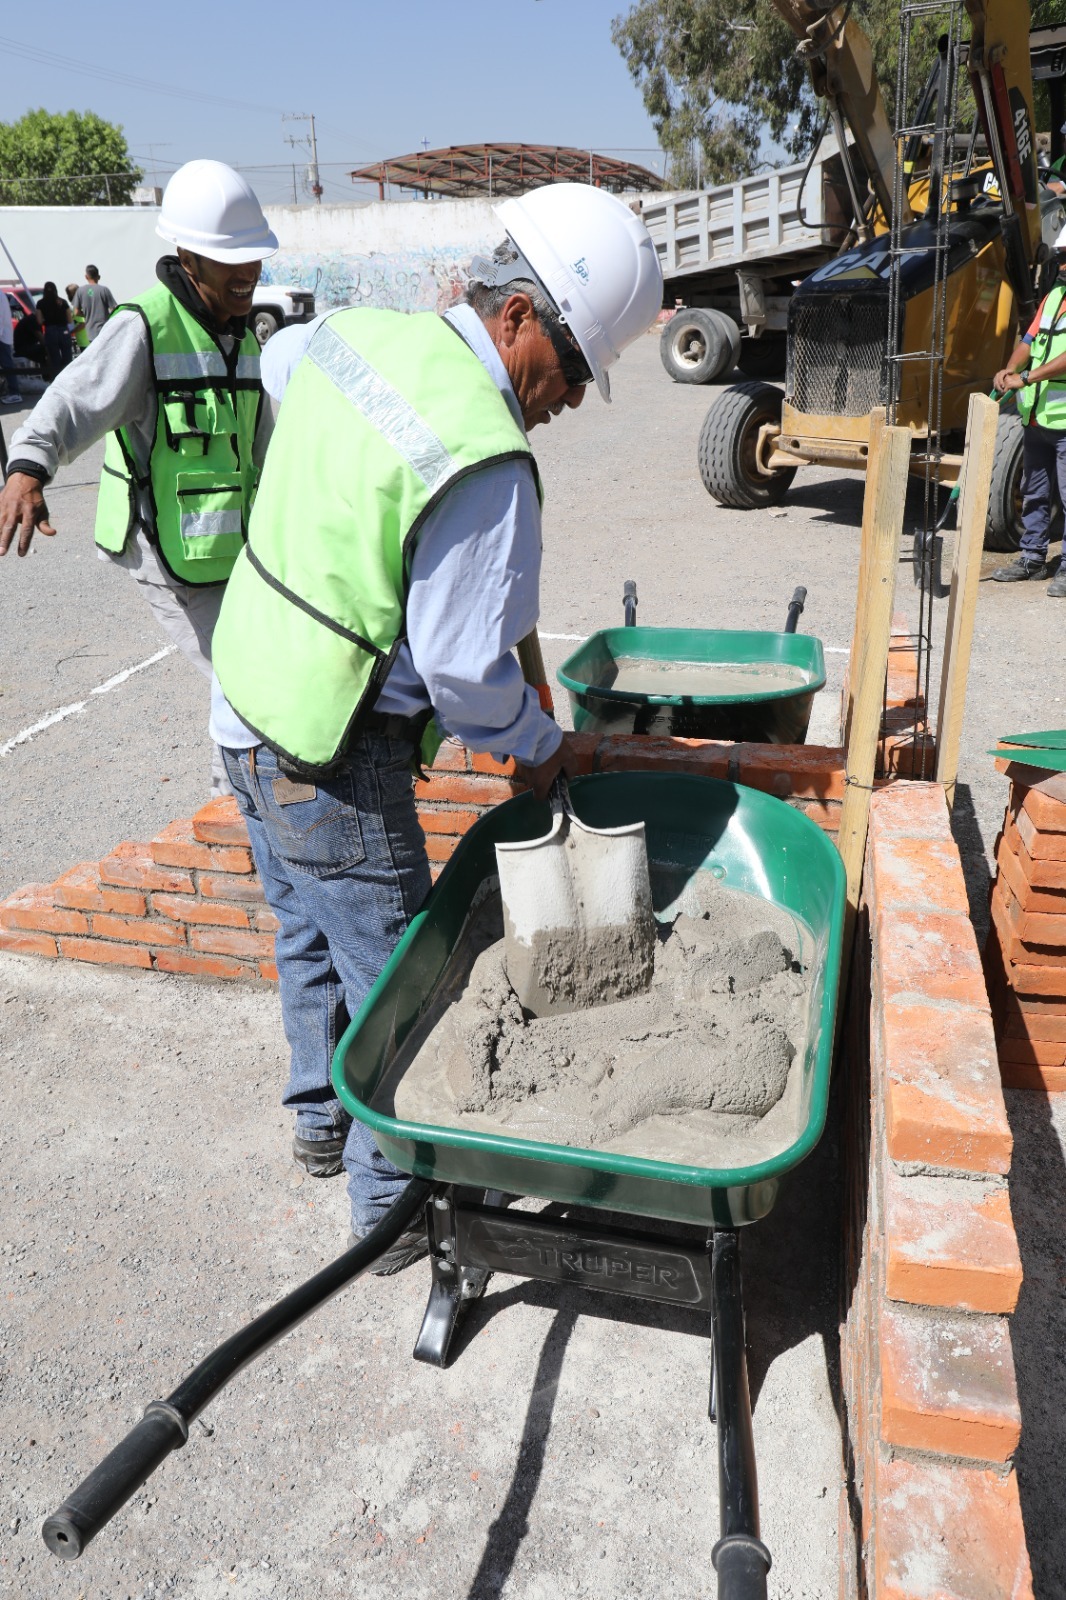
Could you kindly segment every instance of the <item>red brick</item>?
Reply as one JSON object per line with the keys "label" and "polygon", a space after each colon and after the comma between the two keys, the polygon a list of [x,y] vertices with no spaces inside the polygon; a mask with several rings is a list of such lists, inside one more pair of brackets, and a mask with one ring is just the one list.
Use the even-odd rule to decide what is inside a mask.
{"label": "red brick", "polygon": [[248,842],[247,830],[235,801],[230,795],[211,800],[197,812],[192,820],[193,834],[198,841],[209,844],[247,846]]}
{"label": "red brick", "polygon": [[21,888],[0,904],[0,926],[13,931],[20,930],[59,934],[76,934],[89,932],[88,918],[80,912],[54,908],[52,885],[30,884]]}
{"label": "red brick", "polygon": [[441,745],[433,761],[432,768],[433,772],[452,771],[465,772],[469,770],[469,760],[467,750],[461,745],[445,740]]}
{"label": "red brick", "polygon": [[880,1600],[1033,1600],[1032,1579],[1015,1474],[964,1466],[878,1457],[868,1470],[877,1504],[877,1527],[869,1592]]}
{"label": "red brick", "polygon": [[910,1001],[955,1002],[969,1007],[988,1009],[988,998],[972,926],[967,917],[932,912],[902,911],[892,904],[882,904],[875,877],[873,890],[880,987],[886,1003],[895,999]]}
{"label": "red brick", "polygon": [[419,809],[418,820],[425,834],[464,834],[478,819],[478,813],[469,810],[432,809],[425,807]]}
{"label": "red brick", "polygon": [[85,862],[69,869],[53,885],[55,905],[85,911],[99,910],[134,916],[143,915],[146,909],[145,896],[139,892],[106,887],[100,884],[97,863]]}
{"label": "red brick", "polygon": [[885,1082],[885,1127],[888,1152],[897,1161],[979,1173],[1005,1174],[1010,1170],[1012,1137],[1002,1096],[995,1039],[990,1017],[976,1010],[915,1004],[887,1003],[881,1020]]}
{"label": "red brick", "polygon": [[242,908],[217,901],[204,902],[197,899],[156,894],[152,898],[153,909],[158,913],[177,922],[192,924],[209,924],[243,928],[250,927],[249,914]]}
{"label": "red brick", "polygon": [[0,928],[0,951],[48,957],[56,957],[58,952],[55,939],[47,935],[12,931]]}
{"label": "red brick", "polygon": [[912,838],[934,838],[943,840],[950,837],[950,826],[943,788],[938,783],[916,783],[891,784],[872,795],[870,825],[871,831],[881,837],[900,835]]}
{"label": "red brick", "polygon": [[812,821],[826,832],[832,834],[839,833],[842,804],[833,801],[825,802],[793,799],[789,803],[796,809],[801,811]]}
{"label": "red brick", "polygon": [[910,839],[896,835],[884,837],[876,835],[871,840],[872,861],[877,877],[876,897],[887,905],[911,909],[931,909],[968,915],[969,907],[959,853],[952,839]]}
{"label": "red brick", "polygon": [[[932,779],[935,772],[936,760],[935,742],[926,731],[914,729],[909,715],[889,713],[888,724],[879,742],[876,767],[877,776],[904,780],[908,782]],[[902,727],[898,724],[902,720],[906,725]]]}
{"label": "red brick", "polygon": [[161,950],[156,953],[154,963],[157,970],[207,978],[232,979],[247,979],[256,977],[256,968],[221,956],[198,954],[185,950],[179,951]]}
{"label": "red brick", "polygon": [[108,943],[99,939],[59,938],[59,952],[62,957],[98,964],[114,964],[149,969],[152,965],[152,959],[148,948],[142,945]]}
{"label": "red brick", "polygon": [[196,840],[191,819],[179,819],[169,824],[149,843],[148,850],[152,860],[158,865],[178,867],[189,870],[202,867],[207,868],[211,866],[212,858],[210,847]]}
{"label": "red brick", "polygon": [[998,1053],[1001,1066],[1005,1063],[1025,1065],[1060,1067],[1066,1065],[1066,1044],[1061,1041],[1049,1041],[1010,1037],[1001,1039],[998,1044]]}
{"label": "red brick", "polygon": [[254,927],[257,932],[275,934],[279,926],[279,921],[275,914],[267,908],[261,908],[254,913]]}
{"label": "red brick", "polygon": [[119,847],[98,864],[102,883],[129,887],[142,890],[157,890],[174,893],[193,893],[194,884],[190,875],[177,869],[159,866],[151,860],[144,846],[139,846],[133,854],[125,847]]}
{"label": "red brick", "polygon": [[990,1462],[1008,1462],[1020,1441],[1021,1423],[1008,1323],[1001,1317],[973,1317],[947,1310],[927,1312],[884,1301],[880,1309],[881,1395],[881,1438],[890,1445]]}
{"label": "red brick", "polygon": [[[1013,937],[1027,944],[1062,950],[1066,945],[1066,896],[1062,896],[1062,908],[1059,914],[1026,910],[1006,882],[997,883],[992,898],[998,901],[1007,918],[1007,924]],[[1060,958],[1066,960],[1066,953]]]}
{"label": "red brick", "polygon": [[924,696],[920,689],[917,657],[908,640],[894,633],[890,643],[886,679],[886,705],[890,708],[924,709]]}
{"label": "red brick", "polygon": [[264,980],[276,983],[278,980],[277,968],[275,962],[260,961],[259,966],[259,975]]}
{"label": "red brick", "polygon": [[[1013,859],[1011,864],[1016,870],[1010,874],[1012,887],[1018,883],[1019,872],[1026,888],[1015,889],[1028,907],[1032,891],[1040,891],[1049,895],[1049,902],[1042,908],[1052,914],[1057,910],[1066,912],[1066,862],[1053,859],[1037,859],[1030,852],[1020,830],[1009,815],[997,843],[997,860],[1000,846],[1005,847]],[[1045,834],[1044,838],[1063,840],[1063,836]]]}
{"label": "red brick", "polygon": [[516,767],[514,760],[510,758],[501,764],[488,754],[483,752],[469,752],[470,767],[474,772],[511,778],[515,775]]}
{"label": "red brick", "polygon": [[200,873],[198,886],[200,895],[206,899],[220,899],[255,904],[260,904],[266,899],[258,876],[239,877],[232,875],[212,874]]}
{"label": "red brick", "polygon": [[918,1305],[951,1307],[966,1311],[1007,1314],[1015,1309],[1022,1280],[1022,1266],[1006,1186],[982,1183],[971,1178],[902,1176],[889,1161],[884,1164],[883,1201],[886,1294],[892,1299]]}
{"label": "red brick", "polygon": [[1007,967],[1010,988],[1018,995],[1066,998],[1066,967],[1017,962],[1010,962]]}
{"label": "red brick", "polygon": [[448,835],[432,835],[426,839],[427,858],[431,861],[445,862],[450,859],[458,841],[456,837]]}
{"label": "red brick", "polygon": [[415,784],[416,801],[445,801],[460,806],[475,805],[485,807],[506,801],[521,788],[504,779],[478,774],[443,774]]}
{"label": "red brick", "polygon": [[94,913],[92,921],[92,932],[99,937],[134,942],[154,946],[176,946],[185,944],[185,929],[157,919],[127,919],[105,913]]}
{"label": "red brick", "polygon": [[731,760],[737,747],[732,744],[698,739],[613,735],[600,740],[597,768],[600,772],[621,771],[663,771],[680,772],[723,779],[727,777]]}
{"label": "red brick", "polygon": [[1006,1010],[1000,1015],[998,1033],[1002,1039],[1023,1039],[1050,1042],[1061,1042],[1066,1049],[1066,1013],[1044,1015],[1037,1013]]}
{"label": "red brick", "polygon": [[1035,828],[1043,833],[1066,833],[1066,804],[1032,788],[1022,790],[1021,807],[1027,814]]}
{"label": "red brick", "polygon": [[252,960],[273,959],[274,941],[272,936],[250,932],[220,929],[189,928],[189,944],[192,949],[207,953],[228,955]]}
{"label": "red brick", "polygon": [[1011,813],[1012,820],[1031,859],[1035,862],[1054,862],[1066,864],[1066,834],[1040,831],[1023,805],[1019,804]]}
{"label": "red brick", "polygon": [[1061,1093],[1066,1091],[1066,1067],[1005,1062],[1001,1066],[1003,1087],[1010,1089],[1041,1091],[1047,1093]]}
{"label": "red brick", "polygon": [[1026,914],[1019,911],[1016,902],[1004,886],[998,885],[996,891],[991,897],[989,906],[991,922],[990,938],[996,940],[1007,962],[1051,969],[1066,969],[1066,949],[1060,946],[1033,942],[1020,938],[1014,928]]}

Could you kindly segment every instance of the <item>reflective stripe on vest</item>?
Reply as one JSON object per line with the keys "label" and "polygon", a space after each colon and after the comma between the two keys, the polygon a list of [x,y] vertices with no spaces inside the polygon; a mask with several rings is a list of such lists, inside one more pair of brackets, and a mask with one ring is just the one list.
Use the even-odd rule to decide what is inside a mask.
{"label": "reflective stripe on vest", "polygon": [[451,326],[431,312],[411,315],[363,309],[338,312],[318,328],[285,393],[256,502],[248,545],[235,566],[213,639],[213,662],[226,698],[249,728],[276,750],[308,768],[326,770],[344,756],[358,732],[360,715],[373,707],[403,638],[410,559],[423,521],[452,483],[494,462],[512,460],[534,464],[527,440],[485,367]]}
{"label": "reflective stripe on vest", "polygon": [[123,550],[135,528],[142,527],[172,577],[192,585],[226,581],[245,540],[257,478],[252,454],[262,398],[259,346],[250,330],[227,357],[211,334],[185,308],[162,283],[124,308],[138,311],[149,334],[156,403],[156,430],[146,473],[140,473],[124,429],[108,436],[97,509],[96,543],[113,554]]}
{"label": "reflective stripe on vest", "polygon": [[[1022,422],[1057,430],[1066,429],[1066,372],[1051,380],[1041,380],[1018,391],[1017,410]],[[1033,339],[1030,354],[1030,369],[1038,367],[1066,353],[1066,286],[1056,286],[1046,297],[1041,312],[1039,328]]]}

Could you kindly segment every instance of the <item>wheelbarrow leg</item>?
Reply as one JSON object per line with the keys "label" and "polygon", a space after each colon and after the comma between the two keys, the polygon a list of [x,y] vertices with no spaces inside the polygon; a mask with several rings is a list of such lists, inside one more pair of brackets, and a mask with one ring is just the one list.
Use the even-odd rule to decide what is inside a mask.
{"label": "wheelbarrow leg", "polygon": [[745,1349],[741,1275],[738,1233],[731,1228],[714,1232],[712,1250],[712,1410],[717,1424],[721,1537],[712,1551],[712,1563],[718,1575],[718,1600],[766,1600],[766,1577],[771,1564],[770,1554],[760,1540],[756,1465]]}
{"label": "wheelbarrow leg", "polygon": [[[419,1334],[413,1352],[414,1359],[443,1368],[447,1365],[450,1346],[458,1323],[467,1305],[483,1293],[490,1275],[489,1270],[465,1266],[459,1258],[452,1201],[453,1190],[449,1190],[427,1205],[426,1216],[432,1278],[430,1293]],[[483,1203],[488,1206],[502,1206],[505,1197],[499,1190],[484,1191]]]}

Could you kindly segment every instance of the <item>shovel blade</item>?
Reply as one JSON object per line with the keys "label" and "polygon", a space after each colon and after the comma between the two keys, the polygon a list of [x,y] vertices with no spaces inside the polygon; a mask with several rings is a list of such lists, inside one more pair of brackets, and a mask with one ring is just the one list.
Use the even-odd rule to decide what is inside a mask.
{"label": "shovel blade", "polygon": [[535,1016],[605,1004],[648,988],[653,972],[656,933],[643,823],[612,830],[589,830],[572,817],[555,817],[551,832],[541,840],[496,846],[504,915],[507,976],[525,1011]]}

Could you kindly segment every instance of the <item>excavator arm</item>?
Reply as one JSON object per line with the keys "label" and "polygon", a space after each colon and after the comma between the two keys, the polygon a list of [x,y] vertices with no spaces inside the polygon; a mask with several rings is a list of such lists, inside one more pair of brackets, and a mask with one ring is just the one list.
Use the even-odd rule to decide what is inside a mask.
{"label": "excavator arm", "polygon": [[[870,42],[860,26],[849,17],[850,6],[843,4],[820,4],[815,0],[772,0],[775,8],[799,39],[799,52],[807,61],[814,92],[827,101],[837,126],[838,141],[845,156],[842,122],[846,124],[867,171],[875,196],[887,223],[893,216],[894,137],[879,88]],[[901,225],[912,220],[908,199],[903,192]],[[861,227],[861,211],[855,219]]]}

